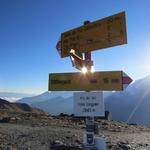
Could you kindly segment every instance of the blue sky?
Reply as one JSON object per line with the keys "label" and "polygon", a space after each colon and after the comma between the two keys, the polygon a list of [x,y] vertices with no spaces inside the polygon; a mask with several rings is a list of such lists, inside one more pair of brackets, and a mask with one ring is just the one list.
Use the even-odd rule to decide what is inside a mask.
{"label": "blue sky", "polygon": [[150,0],[127,0],[123,1],[119,0],[0,0],[0,91],[11,92],[36,93],[40,93],[47,91],[48,83],[48,73],[59,72],[72,72],[77,70],[72,67],[69,58],[60,58],[55,48],[58,39],[61,33],[68,30],[82,25],[84,20],[88,20],[93,21],[124,11],[126,12],[127,34],[128,40],[128,44],[92,52],[92,57],[94,61],[95,70],[100,71],[122,70],[124,71],[135,80],[146,76],[150,74]]}

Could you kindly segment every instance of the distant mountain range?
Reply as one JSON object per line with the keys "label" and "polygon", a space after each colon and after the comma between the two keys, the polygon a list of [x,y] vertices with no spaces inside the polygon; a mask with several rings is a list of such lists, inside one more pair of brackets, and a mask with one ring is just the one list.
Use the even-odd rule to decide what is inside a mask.
{"label": "distant mountain range", "polygon": [[[106,110],[110,111],[114,120],[125,121],[131,123],[135,123],[149,125],[150,127],[150,116],[149,118],[150,110],[150,76],[148,76],[144,78],[136,81],[130,85],[128,87],[125,91],[113,92],[104,93],[105,105]],[[60,113],[69,113],[69,114],[73,113],[73,92],[46,92],[40,95],[21,99],[17,102],[22,102],[30,104],[32,106],[43,109],[51,114],[57,115]]]}
{"label": "distant mountain range", "polygon": [[29,97],[24,98],[17,101],[17,102],[26,103],[34,107],[36,107],[42,109],[47,112],[48,112],[53,115],[57,115],[63,112],[63,113],[67,113],[69,114],[73,113],[73,92],[46,92],[42,94],[37,96]]}
{"label": "distant mountain range", "polygon": [[105,103],[106,109],[110,111],[112,114],[114,120],[118,120],[125,121],[131,123],[135,123],[142,124],[150,126],[150,116],[149,118],[150,110],[150,76],[148,76],[144,78],[136,81],[132,84],[124,91],[120,92],[116,92],[107,97],[107,99],[105,99]]}
{"label": "distant mountain range", "polygon": [[33,94],[20,93],[10,92],[0,92],[0,98],[7,100],[10,102],[14,102],[20,99],[26,97],[30,97],[35,95]]}
{"label": "distant mountain range", "polygon": [[[65,91],[67,92],[46,92],[40,95],[36,96],[23,98],[17,101],[17,102],[26,103],[34,107],[36,107],[42,109],[47,112],[48,112],[53,115],[60,115],[58,114],[63,113],[72,114],[73,112],[73,92],[69,92]],[[104,97],[107,97],[112,92],[105,92],[104,95]]]}
{"label": "distant mountain range", "polygon": [[36,113],[40,112],[38,113],[42,112],[42,111],[36,108],[32,108],[32,107],[25,103],[11,103],[5,100],[0,98],[0,113],[1,111],[12,112],[29,112]]}
{"label": "distant mountain range", "polygon": [[46,102],[44,101],[50,100],[54,98],[60,97],[61,96],[63,98],[67,98],[72,96],[73,94],[73,92],[45,92],[41,94],[36,96],[21,98],[23,99],[18,100],[18,102],[23,102],[33,105],[31,104],[36,104],[42,102]]}

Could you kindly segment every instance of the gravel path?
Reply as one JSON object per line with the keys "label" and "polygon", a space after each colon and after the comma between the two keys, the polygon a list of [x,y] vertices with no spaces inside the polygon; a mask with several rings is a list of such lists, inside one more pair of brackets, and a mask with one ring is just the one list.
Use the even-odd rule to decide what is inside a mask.
{"label": "gravel path", "polygon": [[[37,122],[24,124],[18,123],[0,123],[0,150],[83,150],[82,145],[82,138],[85,131],[85,127],[82,120],[77,123],[68,119],[52,119],[52,117],[50,122],[43,124]],[[108,121],[99,121],[98,124],[100,128],[100,132],[97,136],[101,137],[102,136],[106,139],[107,145],[107,150],[150,150],[150,129],[140,126],[130,126],[126,124]]]}
{"label": "gravel path", "polygon": [[55,144],[61,145],[65,143],[66,146],[71,146],[78,145],[78,146],[82,143],[80,143],[82,135],[82,131],[80,130],[75,129],[71,129],[64,127],[44,126],[46,127],[33,127],[26,125],[20,125],[12,124],[6,123],[8,124],[0,124],[0,148],[3,149],[11,149],[16,150],[18,149],[23,150],[21,149],[28,150],[49,150],[51,146],[51,145]]}
{"label": "gravel path", "polygon": [[115,150],[119,148],[117,147],[120,147],[120,149],[127,150],[125,149],[140,150],[150,150],[150,132],[146,132],[132,133],[128,133],[116,132],[118,133],[104,131],[103,133],[105,136],[108,142],[108,144],[107,142],[108,148]]}

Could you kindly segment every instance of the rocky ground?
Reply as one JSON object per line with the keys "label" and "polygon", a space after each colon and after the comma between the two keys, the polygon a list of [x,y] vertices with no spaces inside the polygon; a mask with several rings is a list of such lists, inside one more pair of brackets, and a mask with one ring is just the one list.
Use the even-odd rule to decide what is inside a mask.
{"label": "rocky ground", "polygon": [[[85,132],[85,126],[84,121],[79,119],[75,119],[71,117],[53,117],[47,114],[25,113],[11,113],[8,122],[0,122],[0,150],[83,150],[82,139]],[[96,136],[105,138],[107,145],[107,150],[150,150],[150,129],[142,126],[132,125],[128,125],[124,123],[120,122],[100,120],[96,120],[100,129],[100,133]]]}

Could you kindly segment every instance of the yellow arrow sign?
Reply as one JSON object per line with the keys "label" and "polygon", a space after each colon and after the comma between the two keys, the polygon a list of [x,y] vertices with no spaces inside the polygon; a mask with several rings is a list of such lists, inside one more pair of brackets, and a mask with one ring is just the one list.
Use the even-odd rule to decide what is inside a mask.
{"label": "yellow arrow sign", "polygon": [[82,72],[70,73],[59,73],[49,74],[49,85],[48,90],[51,91],[88,91],[107,90],[123,90],[122,78],[123,72],[121,71],[110,71],[108,72],[97,72],[85,74],[80,73]]}
{"label": "yellow arrow sign", "polygon": [[125,16],[125,12],[121,12],[112,16],[93,22],[88,24],[71,30],[63,33],[61,35],[61,57],[65,57],[69,56],[69,53],[71,49],[78,51],[78,50],[83,53],[84,52],[88,52],[99,49],[106,48],[110,47],[127,43],[126,27]]}

